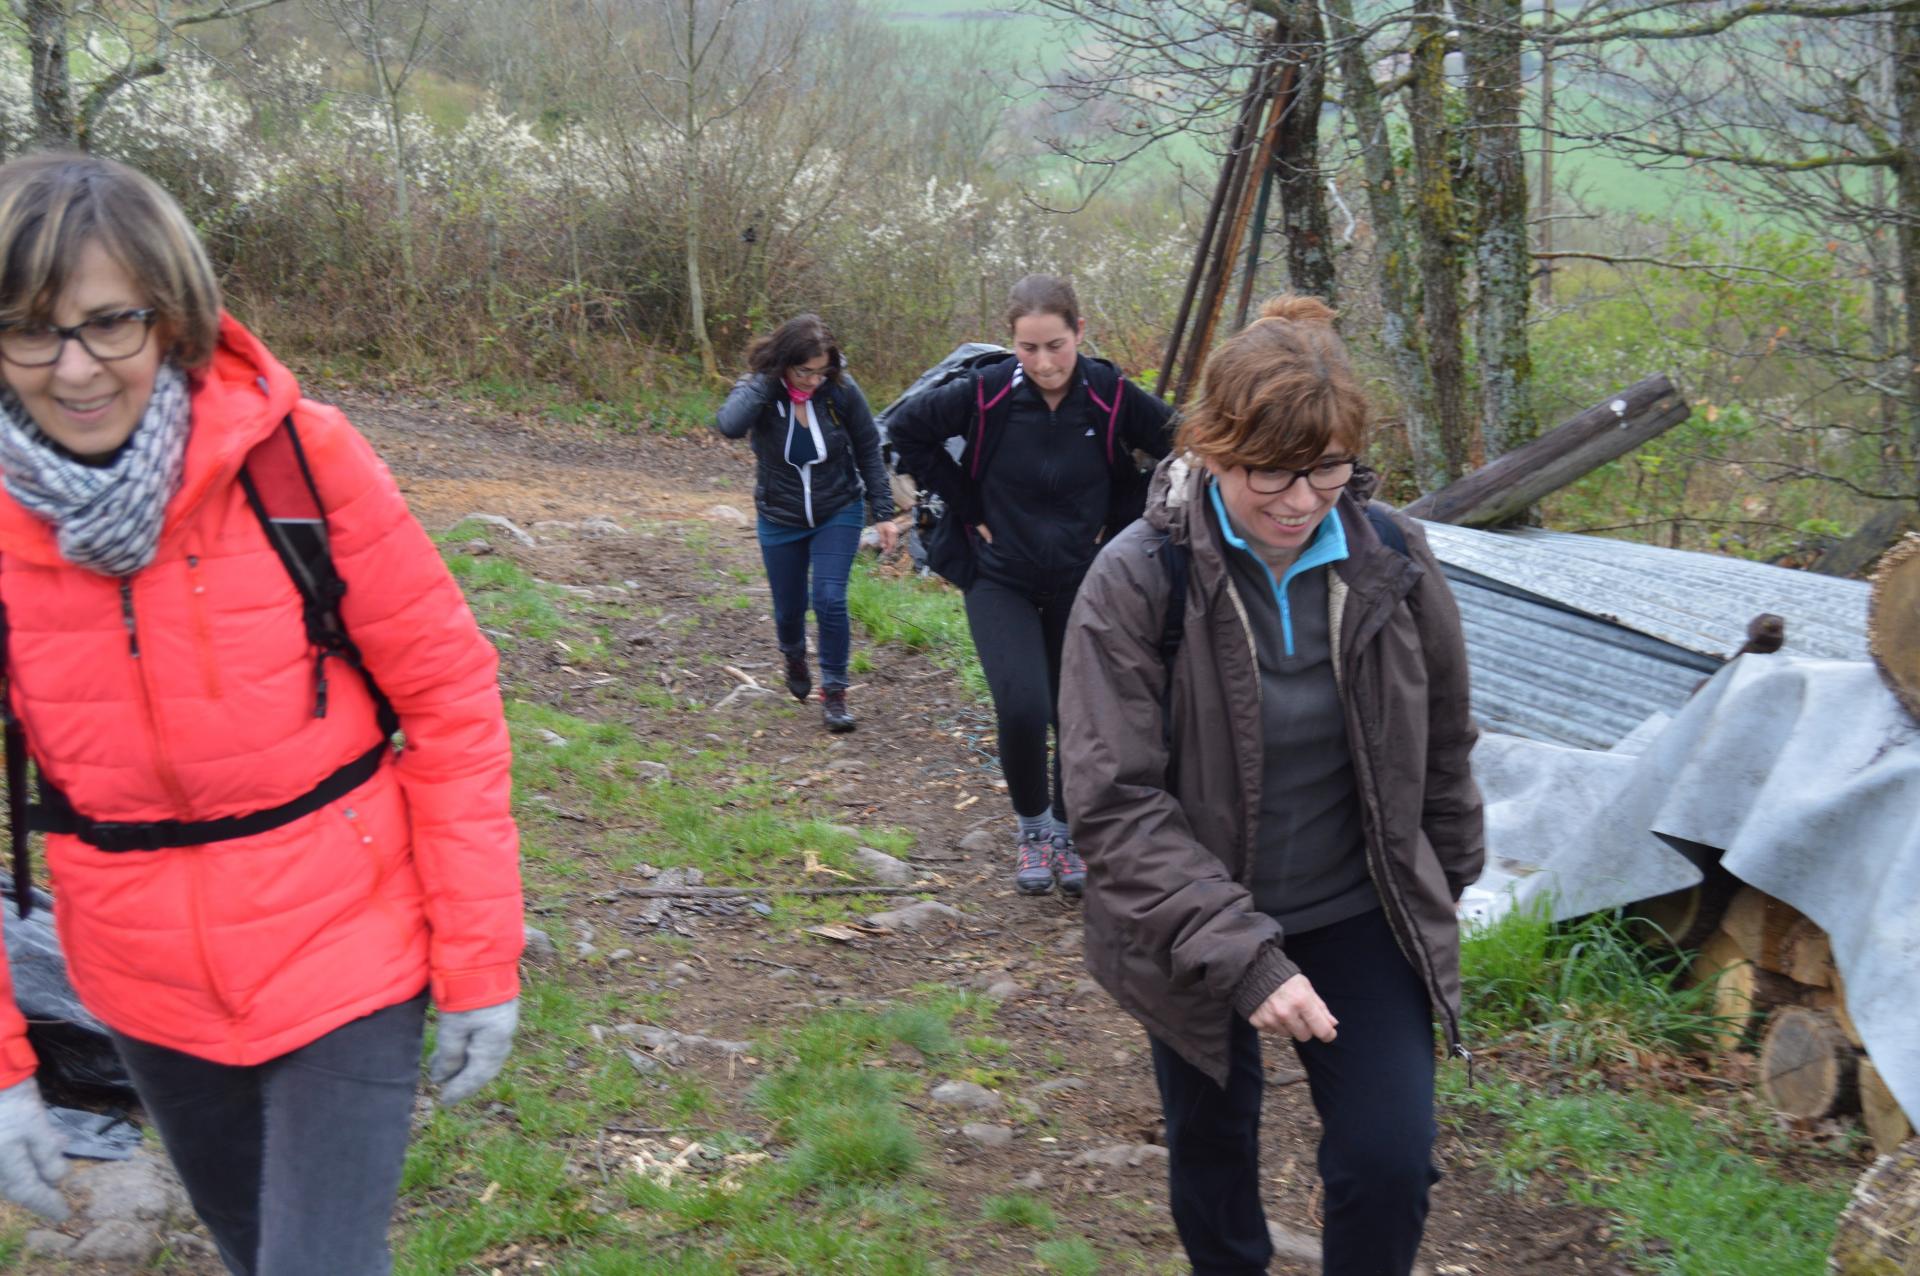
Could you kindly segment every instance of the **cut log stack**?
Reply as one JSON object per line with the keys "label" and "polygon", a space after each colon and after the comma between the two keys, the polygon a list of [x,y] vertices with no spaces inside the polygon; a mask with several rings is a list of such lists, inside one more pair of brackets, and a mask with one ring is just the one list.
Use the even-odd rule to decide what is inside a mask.
{"label": "cut log stack", "polygon": [[[1845,991],[1825,932],[1797,910],[1749,886],[1739,886],[1725,897],[1725,910],[1700,945],[1691,973],[1697,983],[1712,983],[1714,1012],[1723,1019],[1720,1048],[1732,1051],[1758,1031],[1757,1086],[1762,1097],[1785,1116],[1808,1119],[1859,1114],[1878,1152],[1890,1153],[1913,1135],[1912,1125],[1865,1053],[1859,1033],[1846,1009]],[[1666,897],[1642,905],[1636,912],[1654,917],[1649,933],[1663,920],[1675,930],[1695,935],[1712,923],[1707,917],[1722,896],[1710,887],[1688,898]]]}

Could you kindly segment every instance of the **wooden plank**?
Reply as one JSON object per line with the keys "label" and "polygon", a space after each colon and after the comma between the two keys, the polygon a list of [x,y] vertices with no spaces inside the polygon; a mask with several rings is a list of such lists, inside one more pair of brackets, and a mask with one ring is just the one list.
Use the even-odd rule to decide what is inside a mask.
{"label": "wooden plank", "polygon": [[1546,434],[1407,506],[1403,512],[1422,519],[1473,527],[1495,526],[1515,519],[1537,501],[1686,420],[1691,411],[1674,384],[1662,374],[1645,379],[1582,412]]}

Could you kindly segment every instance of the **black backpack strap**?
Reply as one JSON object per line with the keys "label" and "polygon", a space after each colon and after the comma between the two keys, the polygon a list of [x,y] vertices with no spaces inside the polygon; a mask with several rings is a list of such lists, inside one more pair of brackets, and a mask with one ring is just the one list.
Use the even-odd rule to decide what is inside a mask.
{"label": "black backpack strap", "polygon": [[17,916],[24,919],[32,912],[30,837],[27,824],[28,787],[28,757],[23,730],[13,711],[10,692],[10,630],[4,600],[0,597],[0,719],[3,723],[5,773],[8,792],[7,828],[11,851],[11,867]]}
{"label": "black backpack strap", "polygon": [[1168,582],[1168,593],[1162,616],[1161,632],[1157,646],[1165,675],[1161,695],[1163,742],[1171,754],[1173,740],[1171,712],[1174,662],[1183,642],[1190,571],[1190,552],[1186,545],[1174,543],[1164,530],[1155,534],[1150,552],[1160,557]]}
{"label": "black backpack strap", "polygon": [[1365,515],[1383,544],[1403,557],[1411,557],[1404,532],[1385,510],[1376,505],[1370,503],[1363,507]]}
{"label": "black backpack strap", "polygon": [[372,696],[382,737],[390,737],[400,729],[397,714],[368,671],[340,616],[339,607],[347,588],[334,567],[324,506],[290,413],[277,430],[253,449],[239,475],[239,483],[265,533],[301,596],[308,639],[315,649],[315,717],[325,717],[328,706],[327,660],[339,657],[361,673]]}

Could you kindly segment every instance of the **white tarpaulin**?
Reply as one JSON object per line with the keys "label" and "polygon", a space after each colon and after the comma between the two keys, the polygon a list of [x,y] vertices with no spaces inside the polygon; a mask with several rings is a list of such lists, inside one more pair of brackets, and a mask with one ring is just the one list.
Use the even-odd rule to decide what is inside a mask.
{"label": "white tarpaulin", "polygon": [[1484,735],[1472,758],[1487,804],[1488,869],[1464,902],[1471,914],[1489,918],[1550,891],[1556,919],[1617,906],[1693,885],[1702,873],[1675,844],[1717,849],[1732,875],[1799,910],[1827,932],[1846,988],[1848,1009],[1876,1065],[1906,1111],[1920,1117],[1920,1013],[1915,1013],[1915,977],[1920,974],[1920,727],[1901,709],[1869,663],[1770,656],[1745,656],[1722,669],[1669,723],[1656,720],[1611,752],[1583,750],[1492,734]]}

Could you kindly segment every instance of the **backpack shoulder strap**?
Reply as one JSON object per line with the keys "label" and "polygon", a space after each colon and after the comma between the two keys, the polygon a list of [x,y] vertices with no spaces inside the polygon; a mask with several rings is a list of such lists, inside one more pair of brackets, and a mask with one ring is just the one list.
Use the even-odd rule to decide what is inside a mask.
{"label": "backpack shoulder strap", "polygon": [[984,357],[974,370],[976,409],[975,433],[970,447],[969,478],[977,483],[981,477],[987,448],[987,425],[989,414],[1000,408],[1013,388],[1019,367],[1017,359],[1009,357]]}
{"label": "backpack shoulder strap", "polygon": [[28,757],[23,730],[12,709],[10,681],[10,629],[4,599],[0,597],[0,722],[4,737],[4,765],[7,787],[7,830],[11,852],[11,869],[17,915],[23,919],[30,915],[32,908],[30,842],[27,819],[28,795]]}
{"label": "backpack shoulder strap", "polygon": [[1152,536],[1149,552],[1160,559],[1168,581],[1168,594],[1162,614],[1161,631],[1157,646],[1165,675],[1161,695],[1163,744],[1172,752],[1172,705],[1173,665],[1183,642],[1190,571],[1190,552],[1187,546],[1173,542],[1163,529]]}
{"label": "backpack shoulder strap", "polygon": [[1385,510],[1369,502],[1364,508],[1364,512],[1382,543],[1403,557],[1411,557],[1404,532]]}
{"label": "backpack shoulder strap", "polygon": [[324,506],[291,413],[275,430],[251,450],[240,472],[238,480],[256,517],[303,600],[303,616],[309,642],[315,649],[315,717],[325,717],[328,705],[327,659],[339,657],[361,672],[372,694],[382,734],[391,736],[399,727],[397,715],[364,667],[360,652],[347,632],[338,608],[347,588],[334,567]]}
{"label": "backpack shoulder strap", "polygon": [[1098,411],[1105,415],[1104,448],[1107,464],[1111,467],[1115,464],[1118,451],[1118,422],[1123,401],[1124,379],[1115,366],[1103,359],[1088,359],[1086,381],[1089,396]]}

